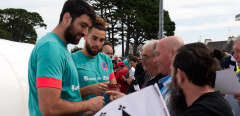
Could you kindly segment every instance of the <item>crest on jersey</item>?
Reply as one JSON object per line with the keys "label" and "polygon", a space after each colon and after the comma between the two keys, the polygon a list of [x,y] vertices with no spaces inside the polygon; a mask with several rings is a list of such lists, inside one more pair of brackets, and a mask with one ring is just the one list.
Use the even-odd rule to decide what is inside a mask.
{"label": "crest on jersey", "polygon": [[104,62],[101,63],[103,69],[106,70],[108,70],[107,64]]}

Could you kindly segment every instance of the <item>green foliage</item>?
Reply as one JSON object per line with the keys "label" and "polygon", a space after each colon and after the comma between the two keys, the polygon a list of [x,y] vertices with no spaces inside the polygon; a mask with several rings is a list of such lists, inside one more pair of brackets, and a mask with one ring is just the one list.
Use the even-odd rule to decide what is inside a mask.
{"label": "green foliage", "polygon": [[37,35],[35,29],[39,27],[45,27],[46,29],[46,24],[44,24],[44,22],[42,18],[38,13],[34,12],[29,12],[24,9],[20,9],[9,8],[5,9],[0,9],[0,29],[10,33],[10,36],[6,36],[5,35],[6,39],[19,42],[30,43],[35,43],[37,38]]}
{"label": "green foliage", "polygon": [[163,33],[167,36],[169,36],[174,35],[175,27],[175,23],[172,21],[171,20],[169,16],[169,15],[168,11],[165,11],[164,14],[164,29],[165,33]]}
{"label": "green foliage", "polygon": [[[108,27],[107,38],[111,41],[113,45],[116,45],[120,43],[119,41],[122,41],[122,48],[124,52],[124,45],[123,43],[126,42],[126,49],[125,56],[127,56],[129,51],[130,45],[132,45],[134,49],[133,52],[135,54],[137,50],[138,46],[139,46],[144,43],[144,41],[152,39],[157,39],[159,30],[159,0],[89,0],[91,4],[95,7],[95,9],[99,15],[100,16],[110,23],[110,26]],[[164,35],[167,36],[174,35],[175,27],[175,23],[170,19],[168,11],[164,11]],[[116,35],[118,36],[113,36]]]}
{"label": "green foliage", "polygon": [[4,30],[0,29],[0,38],[4,39],[9,38],[13,37],[12,36],[12,34]]}

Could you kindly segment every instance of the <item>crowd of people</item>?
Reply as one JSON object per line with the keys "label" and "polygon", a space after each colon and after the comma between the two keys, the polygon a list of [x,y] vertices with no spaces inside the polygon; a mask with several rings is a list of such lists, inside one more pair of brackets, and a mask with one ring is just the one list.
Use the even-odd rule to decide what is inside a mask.
{"label": "crowd of people", "polygon": [[[221,55],[220,61],[217,51],[212,52],[204,43],[193,43],[184,45],[184,41],[180,37],[174,36],[165,37],[159,40],[151,40],[144,44],[139,56],[130,55],[125,58],[119,58],[114,55],[112,45],[105,40],[107,23],[101,18],[96,15],[94,9],[89,4],[82,0],[67,0],[64,5],[61,13],[59,23],[54,29],[39,40],[37,42],[32,52],[29,62],[28,74],[29,88],[29,110],[30,116],[58,116],[65,115],[69,116],[84,115],[93,115],[107,104],[114,100],[145,88],[154,84],[158,84],[161,93],[172,116],[230,116],[239,115],[240,93],[233,94],[231,99],[226,99],[226,95],[214,90],[216,75],[216,71],[231,68],[235,69],[237,75],[240,77],[238,65],[240,62],[240,38],[237,38],[233,48],[233,56],[229,55]],[[84,48],[70,53],[67,49],[67,44],[77,44],[81,38],[85,39]],[[229,100],[233,100],[237,106],[233,106]],[[237,59],[232,62],[231,58]]]}

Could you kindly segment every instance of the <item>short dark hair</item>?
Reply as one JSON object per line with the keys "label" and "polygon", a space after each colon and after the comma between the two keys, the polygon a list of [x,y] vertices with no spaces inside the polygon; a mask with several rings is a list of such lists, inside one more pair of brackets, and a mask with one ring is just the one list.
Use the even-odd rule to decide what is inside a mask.
{"label": "short dark hair", "polygon": [[128,61],[138,62],[138,58],[136,56],[130,55],[128,59],[130,60]]}
{"label": "short dark hair", "polygon": [[219,49],[213,49],[213,51],[211,53],[212,57],[214,57],[218,60],[220,61],[223,60],[223,59],[225,55],[223,51]]}
{"label": "short dark hair", "polygon": [[84,14],[85,14],[90,17],[92,23],[95,23],[96,15],[96,14],[93,7],[89,5],[89,4],[82,0],[67,0],[64,5],[62,11],[60,15],[60,19],[59,24],[62,21],[63,17],[63,15],[67,12],[69,12],[72,18],[72,22],[73,21],[78,17]]}
{"label": "short dark hair", "polygon": [[173,63],[173,67],[176,69],[178,68],[181,70],[186,73],[188,79],[194,84],[200,86],[208,85],[212,87],[216,86],[215,85],[216,73],[217,68],[217,64],[216,60],[212,57],[209,49],[205,44],[201,43],[197,42],[199,43],[195,43],[187,44],[178,49],[178,50]]}

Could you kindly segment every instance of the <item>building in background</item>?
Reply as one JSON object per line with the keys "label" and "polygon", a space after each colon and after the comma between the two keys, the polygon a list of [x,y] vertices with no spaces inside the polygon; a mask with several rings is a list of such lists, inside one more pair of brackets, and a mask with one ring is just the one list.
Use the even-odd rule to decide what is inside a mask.
{"label": "building in background", "polygon": [[236,15],[235,18],[236,21],[240,21],[240,13]]}
{"label": "building in background", "polygon": [[232,52],[232,48],[235,38],[234,36],[230,36],[229,38],[228,36],[228,40],[222,41],[213,41],[210,39],[205,39],[205,42],[204,42],[209,48],[213,49],[217,49],[221,50],[225,52],[227,52],[231,54]]}

